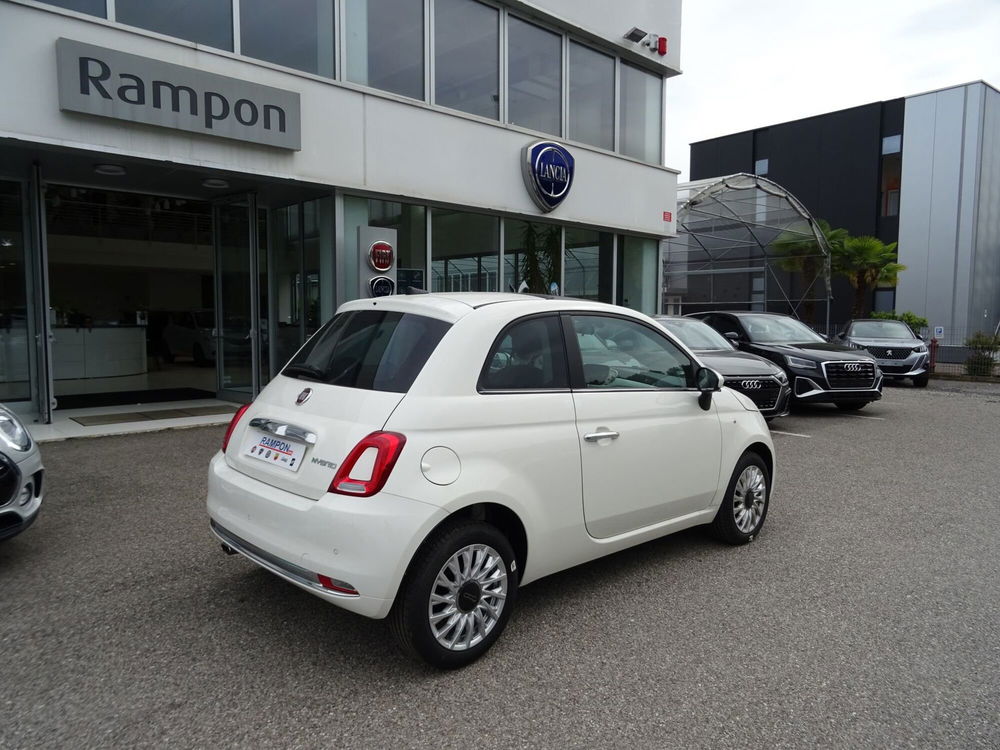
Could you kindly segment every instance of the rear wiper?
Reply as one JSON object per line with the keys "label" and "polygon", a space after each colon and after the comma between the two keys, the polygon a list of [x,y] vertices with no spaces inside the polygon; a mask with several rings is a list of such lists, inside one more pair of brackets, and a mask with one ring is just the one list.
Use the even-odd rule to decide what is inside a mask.
{"label": "rear wiper", "polygon": [[283,369],[281,374],[295,378],[302,377],[320,382],[325,382],[327,378],[326,372],[320,368],[307,364],[290,364]]}

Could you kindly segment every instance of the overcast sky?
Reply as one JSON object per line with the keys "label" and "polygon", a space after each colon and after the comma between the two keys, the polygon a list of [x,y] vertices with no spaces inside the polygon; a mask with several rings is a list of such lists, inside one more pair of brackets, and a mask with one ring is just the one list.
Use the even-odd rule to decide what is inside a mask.
{"label": "overcast sky", "polygon": [[891,99],[980,79],[1000,89],[1000,0],[730,0],[683,0],[681,59],[683,75],[669,79],[666,88],[666,165],[682,170],[681,180],[688,180],[691,142],[877,101]]}

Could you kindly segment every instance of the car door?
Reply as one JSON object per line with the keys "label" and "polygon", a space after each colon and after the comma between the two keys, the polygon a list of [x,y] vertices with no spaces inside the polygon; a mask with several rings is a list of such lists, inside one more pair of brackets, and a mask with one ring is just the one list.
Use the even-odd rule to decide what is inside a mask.
{"label": "car door", "polygon": [[703,510],[710,505],[718,487],[721,459],[721,425],[714,402],[707,411],[700,408],[694,382],[696,363],[664,334],[643,322],[623,316],[574,312],[563,317],[571,359],[573,395],[581,450],[585,522],[589,533],[596,538],[607,538]]}

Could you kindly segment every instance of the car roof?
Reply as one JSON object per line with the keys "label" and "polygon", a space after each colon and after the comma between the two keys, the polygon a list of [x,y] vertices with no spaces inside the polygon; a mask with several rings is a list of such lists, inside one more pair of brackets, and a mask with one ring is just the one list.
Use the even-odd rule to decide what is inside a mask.
{"label": "car roof", "polygon": [[453,323],[472,312],[483,307],[502,304],[516,306],[511,312],[520,315],[549,311],[576,310],[634,313],[634,311],[605,303],[571,297],[495,292],[438,292],[409,294],[355,300],[342,304],[338,312],[344,311],[377,308],[407,313],[426,315]]}

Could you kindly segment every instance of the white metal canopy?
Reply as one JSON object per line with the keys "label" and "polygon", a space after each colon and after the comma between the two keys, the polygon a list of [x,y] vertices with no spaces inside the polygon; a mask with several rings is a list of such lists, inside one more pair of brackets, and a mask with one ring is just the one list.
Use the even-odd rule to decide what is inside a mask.
{"label": "white metal canopy", "polygon": [[817,302],[825,307],[825,318],[829,321],[830,277],[829,247],[819,224],[797,198],[778,184],[758,175],[738,174],[678,184],[677,237],[667,240],[664,258],[663,293],[665,311],[675,304],[685,312],[714,309],[764,310],[792,314],[814,324]]}

